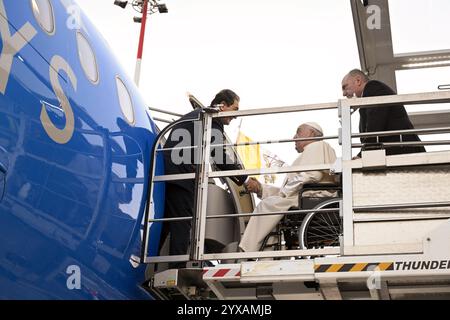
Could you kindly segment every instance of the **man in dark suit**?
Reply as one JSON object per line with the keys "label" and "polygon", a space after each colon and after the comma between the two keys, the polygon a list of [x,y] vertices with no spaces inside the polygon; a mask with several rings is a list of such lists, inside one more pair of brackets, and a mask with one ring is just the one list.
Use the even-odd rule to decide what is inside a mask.
{"label": "man in dark suit", "polygon": [[[165,218],[182,217],[190,217],[194,216],[195,191],[196,187],[194,178],[186,180],[166,181],[165,202]],[[201,142],[203,131],[201,131],[201,121],[195,121],[200,119],[201,107],[183,116],[180,120],[190,119],[194,121],[182,122],[173,128],[164,146],[166,148],[197,146],[201,146]],[[165,175],[174,174],[194,173],[200,161],[196,153],[198,148],[176,149],[163,152],[164,156]],[[214,144],[222,144],[225,140],[223,136],[224,126],[229,124],[234,118],[227,117],[225,118],[215,118],[212,122],[212,135],[211,158],[215,166],[221,170],[236,170],[243,169],[237,164],[236,159],[231,159],[223,147],[213,147]],[[160,247],[170,231],[170,242],[169,255],[186,255],[189,244],[191,224],[191,220],[165,223],[163,229]],[[217,94],[211,103],[211,108],[217,108],[221,111],[236,111],[239,107],[239,96],[231,90],[225,89]],[[247,180],[247,176],[229,177],[240,186]],[[169,268],[183,267],[185,263],[170,263]]]}
{"label": "man in dark suit", "polygon": [[[360,133],[386,131],[414,129],[414,128],[403,105],[385,105],[384,107],[368,108],[359,108],[360,118],[359,129]],[[359,97],[368,97],[388,95],[396,95],[395,91],[385,84],[379,81],[371,80],[360,70],[354,69],[345,76],[342,81],[342,88],[343,96],[348,98]],[[386,155],[426,152],[424,146],[399,146],[397,147],[386,147]],[[379,137],[379,143],[400,142],[400,135],[386,136]],[[420,138],[415,134],[409,134],[407,135],[402,135],[402,142],[413,141],[420,141]],[[369,138],[361,138],[362,144],[377,144],[376,136]],[[360,158],[361,152],[358,155]]]}

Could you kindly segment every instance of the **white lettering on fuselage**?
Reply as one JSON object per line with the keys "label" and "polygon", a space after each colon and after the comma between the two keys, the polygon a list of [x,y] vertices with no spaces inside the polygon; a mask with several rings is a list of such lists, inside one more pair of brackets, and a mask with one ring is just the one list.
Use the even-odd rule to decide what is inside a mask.
{"label": "white lettering on fuselage", "polygon": [[[50,62],[49,71],[50,83],[64,113],[66,122],[64,128],[60,129],[56,127],[49,117],[44,102],[41,107],[40,119],[44,129],[50,138],[57,143],[64,144],[71,140],[74,130],[74,116],[72,108],[68,99],[64,92],[60,83],[59,71],[62,70],[68,75],[70,82],[75,91],[77,90],[77,78],[73,70],[67,61],[59,55],[54,55]],[[37,33],[36,29],[28,22],[23,26],[12,36],[10,32],[7,13],[3,1],[4,0],[0,0],[0,26],[1,38],[3,46],[0,58],[0,93],[5,94],[7,85],[10,75],[14,56],[29,42],[32,40]]]}
{"label": "white lettering on fuselage", "polygon": [[59,129],[51,122],[44,104],[42,105],[40,119],[43,126],[48,135],[57,143],[64,144],[70,140],[73,134],[74,128],[74,115],[69,101],[64,93],[59,80],[59,71],[64,70],[67,74],[74,89],[76,92],[77,86],[77,79],[71,67],[62,57],[55,55],[51,61],[49,70],[50,74],[50,82],[64,112],[66,120],[65,128]]}
{"label": "white lettering on fuselage", "polygon": [[6,89],[10,74],[14,55],[20,51],[37,33],[33,26],[28,22],[23,26],[13,35],[11,35],[6,11],[4,5],[3,0],[0,0],[0,29],[3,46],[0,56],[0,93],[5,94]]}

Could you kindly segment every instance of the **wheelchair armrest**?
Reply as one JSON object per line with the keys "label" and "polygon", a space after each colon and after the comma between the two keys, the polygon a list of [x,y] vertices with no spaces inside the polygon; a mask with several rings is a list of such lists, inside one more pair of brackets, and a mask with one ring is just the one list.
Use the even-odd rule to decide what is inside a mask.
{"label": "wheelchair armrest", "polygon": [[322,183],[318,184],[305,184],[300,191],[298,196],[298,200],[299,206],[303,209],[309,208],[310,209],[314,207],[318,203],[324,201],[329,198],[309,196],[305,197],[303,195],[304,192],[309,191],[327,191],[331,192],[335,191],[338,197],[342,196],[342,188],[340,184],[332,183]]}
{"label": "wheelchair armrest", "polygon": [[331,190],[340,191],[342,188],[340,184],[332,183],[308,183],[310,184],[305,184],[300,191],[300,194],[304,192],[304,191],[319,190]]}

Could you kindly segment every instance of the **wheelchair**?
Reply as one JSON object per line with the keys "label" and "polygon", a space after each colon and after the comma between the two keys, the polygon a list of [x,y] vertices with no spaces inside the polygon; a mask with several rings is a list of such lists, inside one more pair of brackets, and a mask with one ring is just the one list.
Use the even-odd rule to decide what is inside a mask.
{"label": "wheelchair", "polygon": [[[273,250],[282,250],[284,248],[288,250],[295,249],[309,249],[339,246],[339,240],[342,233],[342,221],[339,212],[339,204],[342,199],[342,188],[336,184],[305,184],[299,194],[299,207],[293,207],[288,210],[309,209],[325,209],[336,208],[336,211],[325,211],[327,212],[313,211],[308,213],[292,214],[285,215],[278,224],[275,231],[266,236],[260,249],[262,251],[269,247],[273,247]],[[333,196],[311,196],[311,191],[327,191]],[[272,245],[267,243],[273,241],[274,236],[276,240]]]}

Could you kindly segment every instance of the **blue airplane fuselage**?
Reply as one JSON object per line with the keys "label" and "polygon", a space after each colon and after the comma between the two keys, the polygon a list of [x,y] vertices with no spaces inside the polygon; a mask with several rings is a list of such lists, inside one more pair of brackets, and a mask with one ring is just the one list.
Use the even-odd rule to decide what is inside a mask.
{"label": "blue airplane fuselage", "polygon": [[[119,65],[106,42],[72,0],[29,1],[0,0],[1,49],[0,66],[0,299],[145,299],[151,297],[141,286],[144,280],[145,265],[134,267],[130,261],[132,255],[140,255],[143,216],[146,204],[147,182],[151,151],[157,130],[136,87]],[[151,230],[149,254],[154,255],[157,251],[159,226],[154,225]],[[162,212],[163,190],[159,186],[154,195],[155,212]]]}

